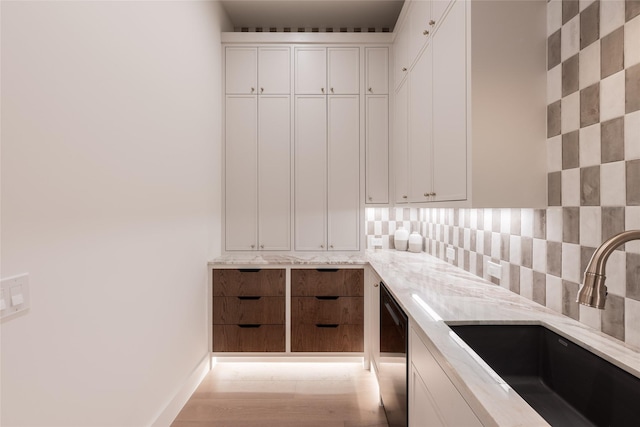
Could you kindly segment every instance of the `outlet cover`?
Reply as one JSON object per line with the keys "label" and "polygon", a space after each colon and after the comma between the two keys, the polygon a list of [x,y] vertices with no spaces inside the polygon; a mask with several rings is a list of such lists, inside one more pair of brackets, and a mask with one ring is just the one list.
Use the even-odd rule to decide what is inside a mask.
{"label": "outlet cover", "polygon": [[376,248],[382,248],[382,238],[380,237],[372,237],[370,241],[371,243],[371,247]]}
{"label": "outlet cover", "polygon": [[499,264],[489,261],[488,264],[487,272],[489,276],[496,278],[501,281],[502,268],[503,267]]}
{"label": "outlet cover", "polygon": [[30,306],[29,276],[28,274],[19,275],[0,280],[0,318],[3,320],[16,314],[28,310]]}
{"label": "outlet cover", "polygon": [[454,248],[450,247],[446,249],[446,256],[449,261],[454,261],[456,257],[456,252]]}

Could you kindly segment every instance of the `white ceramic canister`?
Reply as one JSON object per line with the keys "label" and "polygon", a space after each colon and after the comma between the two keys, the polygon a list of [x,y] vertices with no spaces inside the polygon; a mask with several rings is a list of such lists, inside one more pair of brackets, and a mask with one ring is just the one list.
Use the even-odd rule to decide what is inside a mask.
{"label": "white ceramic canister", "polygon": [[423,238],[417,231],[413,231],[409,237],[408,242],[408,248],[409,252],[422,252],[422,242]]}
{"label": "white ceramic canister", "polygon": [[396,250],[402,251],[406,251],[408,247],[409,232],[403,227],[399,227],[394,234],[394,245]]}

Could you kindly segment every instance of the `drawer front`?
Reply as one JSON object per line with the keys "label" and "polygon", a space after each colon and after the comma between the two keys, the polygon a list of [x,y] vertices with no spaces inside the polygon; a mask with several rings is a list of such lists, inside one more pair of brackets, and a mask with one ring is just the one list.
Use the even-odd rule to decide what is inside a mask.
{"label": "drawer front", "polygon": [[291,292],[292,296],[364,296],[364,269],[291,269]]}
{"label": "drawer front", "polygon": [[242,327],[238,325],[213,325],[213,352],[285,352],[285,325],[251,325],[251,327]]}
{"label": "drawer front", "polygon": [[213,269],[213,296],[285,296],[285,269]]}
{"label": "drawer front", "polygon": [[292,297],[291,314],[292,324],[347,324],[364,325],[364,298],[360,297],[341,297],[331,296],[329,297]]}
{"label": "drawer front", "polygon": [[320,324],[316,325],[308,324],[295,324],[292,326],[291,347],[292,352],[362,352],[364,347],[363,330],[363,325],[329,324]]}
{"label": "drawer front", "polygon": [[213,298],[213,324],[285,324],[285,301],[284,297],[241,297],[217,297]]}

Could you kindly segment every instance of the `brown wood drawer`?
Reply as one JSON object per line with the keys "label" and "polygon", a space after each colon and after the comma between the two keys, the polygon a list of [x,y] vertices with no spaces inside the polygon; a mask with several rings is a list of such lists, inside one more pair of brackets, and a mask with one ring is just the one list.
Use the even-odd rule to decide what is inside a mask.
{"label": "brown wood drawer", "polygon": [[255,325],[258,327],[241,327],[238,325],[213,325],[213,352],[285,352],[285,325]]}
{"label": "brown wood drawer", "polygon": [[292,324],[291,349],[294,352],[362,352],[364,347],[363,330],[363,325],[347,325],[343,324],[339,325],[333,324],[328,325]]}
{"label": "brown wood drawer", "polygon": [[364,269],[291,269],[291,292],[292,296],[364,296]]}
{"label": "brown wood drawer", "polygon": [[213,296],[285,296],[285,269],[213,269]]}
{"label": "brown wood drawer", "polygon": [[364,297],[292,297],[291,314],[292,323],[295,324],[350,324],[363,325],[364,321]]}
{"label": "brown wood drawer", "polygon": [[213,324],[285,324],[285,301],[284,297],[241,297],[217,297],[213,298]]}

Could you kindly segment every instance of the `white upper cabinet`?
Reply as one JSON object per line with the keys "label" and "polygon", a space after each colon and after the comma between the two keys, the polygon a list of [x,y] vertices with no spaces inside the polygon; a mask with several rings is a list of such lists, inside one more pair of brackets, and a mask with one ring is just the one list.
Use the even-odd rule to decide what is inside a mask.
{"label": "white upper cabinet", "polygon": [[366,162],[365,166],[366,170],[366,183],[365,181],[366,194],[365,203],[370,204],[385,204],[389,203],[389,99],[388,95],[368,95],[366,98],[366,154]]}
{"label": "white upper cabinet", "polygon": [[359,250],[360,223],[360,171],[359,167],[360,149],[360,132],[359,109],[360,99],[358,95],[328,96],[328,161],[327,165],[328,191],[328,250]]}
{"label": "white upper cabinet", "polygon": [[394,86],[397,90],[400,85],[407,75],[410,65],[410,59],[408,54],[409,34],[409,25],[403,25],[398,31],[393,45],[394,59],[393,69],[394,81]]}
{"label": "white upper cabinet", "polygon": [[326,48],[314,47],[299,47],[295,49],[295,94],[317,94],[321,95],[327,93],[327,67]]}
{"label": "white upper cabinet", "polygon": [[226,47],[225,66],[225,85],[227,94],[255,94],[257,86],[257,48],[233,47]]}
{"label": "white upper cabinet", "polygon": [[373,95],[388,94],[389,81],[388,74],[389,67],[388,56],[388,48],[384,47],[377,48],[365,48],[366,74],[366,95]]}
{"label": "white upper cabinet", "polygon": [[327,48],[328,72],[328,82],[329,94],[360,94],[360,66],[359,68],[360,59],[359,48],[350,47],[348,48]]}
{"label": "white upper cabinet", "polygon": [[394,141],[392,146],[394,171],[395,171],[395,199],[396,203],[407,203],[409,191],[408,174],[408,90],[409,83],[406,78],[397,90],[395,98],[394,123]]}
{"label": "white upper cabinet", "polygon": [[416,58],[422,48],[426,43],[432,30],[431,19],[431,1],[423,0],[413,0],[411,4],[408,17],[408,26],[409,30],[408,45],[408,57],[411,59]]}
{"label": "white upper cabinet", "polygon": [[290,85],[291,56],[289,47],[262,47],[258,49],[258,83],[259,93],[264,95],[277,94],[289,94],[291,90]]}

